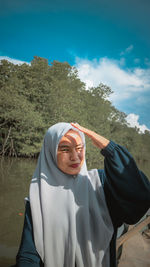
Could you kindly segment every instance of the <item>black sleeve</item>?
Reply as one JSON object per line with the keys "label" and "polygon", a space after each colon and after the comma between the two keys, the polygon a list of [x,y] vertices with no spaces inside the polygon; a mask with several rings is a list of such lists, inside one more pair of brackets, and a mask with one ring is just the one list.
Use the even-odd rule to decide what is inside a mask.
{"label": "black sleeve", "polygon": [[29,201],[26,202],[25,217],[24,224],[21,242],[20,246],[16,259],[16,267],[39,267],[43,266],[39,255],[36,250],[34,242],[33,233],[32,219],[31,214],[30,205]]}
{"label": "black sleeve", "polygon": [[142,171],[139,170],[133,158],[129,152],[123,147],[116,144],[111,140],[107,147],[101,151],[102,155],[105,157],[104,162],[104,170],[99,170],[99,174],[102,182],[108,207],[113,223],[117,227],[124,223],[131,224],[135,224],[146,213],[150,206],[150,183],[149,181]]}

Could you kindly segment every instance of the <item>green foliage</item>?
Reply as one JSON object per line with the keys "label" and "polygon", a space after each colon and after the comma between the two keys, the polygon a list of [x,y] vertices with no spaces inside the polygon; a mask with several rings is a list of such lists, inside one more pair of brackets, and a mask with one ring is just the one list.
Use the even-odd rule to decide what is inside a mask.
{"label": "green foliage", "polygon": [[[49,65],[46,59],[35,56],[30,65],[26,64],[20,65],[14,65],[5,60],[1,61],[0,66],[0,129],[1,133],[0,138],[0,151],[1,155],[30,157],[37,156],[40,150],[44,134],[49,127],[54,124],[61,121],[72,122],[77,122],[84,126],[93,130],[110,139],[112,139],[118,143],[127,147],[131,151],[138,163],[149,161],[150,155],[150,133],[140,134],[138,129],[129,128],[125,119],[127,115],[116,109],[108,99],[113,92],[110,87],[101,83],[96,87],[93,87],[88,90],[85,89],[85,84],[79,79],[77,70],[66,62],[62,63],[55,61]],[[98,151],[87,138],[87,160],[89,168],[98,168],[103,165],[103,160]]]}
{"label": "green foliage", "polygon": [[[37,112],[33,104],[21,93],[24,88],[24,84],[22,79],[17,76],[18,72],[18,65],[15,69],[13,64],[2,61],[0,67],[0,73],[3,77],[3,80],[1,80],[0,101],[0,124],[1,134],[0,139],[1,153],[2,155],[17,156],[21,155],[26,156],[33,155],[39,152],[41,140],[41,136],[43,132],[44,123],[41,116],[39,112]],[[4,68],[2,67],[4,63]]]}

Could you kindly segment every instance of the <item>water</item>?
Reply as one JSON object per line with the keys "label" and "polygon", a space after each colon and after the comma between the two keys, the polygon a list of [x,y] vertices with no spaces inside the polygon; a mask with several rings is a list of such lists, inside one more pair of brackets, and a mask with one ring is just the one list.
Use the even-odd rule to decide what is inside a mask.
{"label": "water", "polygon": [[[36,164],[36,160],[28,159],[2,158],[0,161],[0,206],[1,210],[0,223],[0,267],[9,267],[15,263],[15,258],[20,242],[23,225],[24,217],[24,199],[28,194],[29,186],[32,175]],[[146,163],[142,167],[142,165],[138,166],[150,177],[150,164]]]}
{"label": "water", "polygon": [[30,159],[17,159],[11,158],[7,159],[3,157],[0,161],[0,208],[1,212],[0,227],[0,267],[10,266],[15,263],[15,258],[20,242],[23,224],[24,218],[24,197],[28,196],[28,192],[30,181],[37,161]]}

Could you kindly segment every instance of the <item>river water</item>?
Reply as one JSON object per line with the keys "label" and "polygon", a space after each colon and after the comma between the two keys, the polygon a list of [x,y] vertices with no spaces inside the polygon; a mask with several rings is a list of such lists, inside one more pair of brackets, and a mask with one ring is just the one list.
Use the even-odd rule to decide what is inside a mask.
{"label": "river water", "polygon": [[[15,263],[15,258],[18,248],[20,242],[23,224],[24,218],[24,199],[28,194],[29,186],[32,175],[36,165],[36,160],[31,159],[1,158],[0,161],[0,207],[1,211],[0,222],[0,267],[9,267]],[[148,177],[150,177],[150,164],[146,164],[139,166],[142,171],[143,170]]]}
{"label": "river water", "polygon": [[15,263],[15,258],[18,248],[20,241],[23,224],[24,218],[24,199],[28,194],[29,184],[37,161],[29,159],[3,158],[0,161],[0,208],[1,212],[0,221],[0,267],[10,266]]}

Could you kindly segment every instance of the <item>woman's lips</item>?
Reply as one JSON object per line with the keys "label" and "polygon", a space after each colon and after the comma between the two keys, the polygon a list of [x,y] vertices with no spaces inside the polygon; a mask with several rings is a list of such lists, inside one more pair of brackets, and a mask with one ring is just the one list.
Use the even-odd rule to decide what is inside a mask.
{"label": "woman's lips", "polygon": [[78,168],[80,164],[81,163],[78,163],[70,165],[70,167],[74,168]]}

